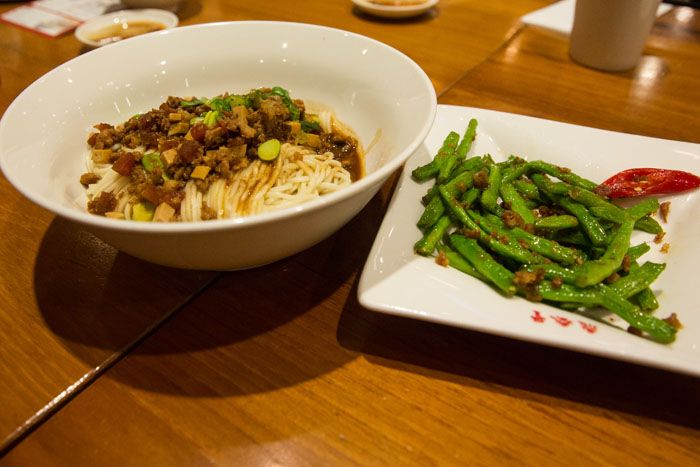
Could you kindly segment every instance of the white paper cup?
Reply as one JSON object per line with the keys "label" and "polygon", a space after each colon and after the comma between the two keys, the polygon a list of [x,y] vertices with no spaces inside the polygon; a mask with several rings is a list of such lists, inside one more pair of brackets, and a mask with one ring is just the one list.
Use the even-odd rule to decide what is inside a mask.
{"label": "white paper cup", "polygon": [[570,39],[570,54],[573,59],[583,65],[608,71],[623,71],[634,67],[640,59],[646,41],[655,19],[660,0],[577,0],[573,27]]}

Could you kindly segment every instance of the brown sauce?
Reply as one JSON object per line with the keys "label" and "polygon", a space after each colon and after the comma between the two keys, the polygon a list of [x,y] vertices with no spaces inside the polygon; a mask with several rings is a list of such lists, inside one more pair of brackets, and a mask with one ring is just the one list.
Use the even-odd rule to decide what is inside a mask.
{"label": "brown sauce", "polygon": [[142,20],[138,21],[127,21],[121,22],[107,26],[89,35],[89,39],[98,43],[101,45],[147,33],[165,29],[165,25],[161,23],[153,21],[147,21]]}

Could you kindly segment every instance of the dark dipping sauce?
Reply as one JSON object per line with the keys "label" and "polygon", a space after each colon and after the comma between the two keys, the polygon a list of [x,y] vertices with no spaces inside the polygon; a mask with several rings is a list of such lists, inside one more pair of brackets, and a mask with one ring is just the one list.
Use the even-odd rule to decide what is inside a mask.
{"label": "dark dipping sauce", "polygon": [[93,33],[88,35],[89,39],[102,45],[143,34],[166,29],[166,25],[154,21],[136,20],[134,21],[124,21],[109,25]]}
{"label": "dark dipping sauce", "polygon": [[363,167],[364,169],[363,158],[358,148],[358,142],[353,138],[333,132],[334,133],[324,134],[321,138],[321,149],[333,153],[335,159],[341,162],[343,168],[351,174],[352,181],[356,181],[364,176]]}

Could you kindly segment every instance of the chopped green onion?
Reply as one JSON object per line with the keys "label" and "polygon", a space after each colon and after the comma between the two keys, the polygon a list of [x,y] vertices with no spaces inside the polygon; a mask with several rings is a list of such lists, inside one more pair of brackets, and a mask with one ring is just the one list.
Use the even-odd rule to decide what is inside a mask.
{"label": "chopped green onion", "polygon": [[211,99],[207,101],[207,105],[214,111],[231,111],[231,103],[229,100],[219,96]]}
{"label": "chopped green onion", "polygon": [[312,121],[304,120],[302,121],[301,122],[301,129],[305,132],[309,133],[316,132],[320,132],[322,131],[319,122],[315,121]]}
{"label": "chopped green onion", "polygon": [[205,99],[203,98],[196,98],[189,101],[181,101],[180,106],[183,107],[192,107],[200,105],[205,104]]}
{"label": "chopped green onion", "polygon": [[207,112],[205,116],[204,115],[203,123],[209,127],[213,127],[215,125],[219,118],[219,112],[214,110],[212,110]]}
{"label": "chopped green onion", "polygon": [[157,167],[163,169],[164,169],[164,165],[159,152],[154,152],[150,153],[147,153],[142,156],[141,162],[143,166],[146,171],[151,172]]}

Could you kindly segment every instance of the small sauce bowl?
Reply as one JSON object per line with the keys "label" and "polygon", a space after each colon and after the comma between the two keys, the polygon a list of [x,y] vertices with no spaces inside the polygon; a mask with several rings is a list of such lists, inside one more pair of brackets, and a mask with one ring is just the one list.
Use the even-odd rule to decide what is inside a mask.
{"label": "small sauce bowl", "polygon": [[176,27],[179,21],[176,15],[169,11],[156,9],[145,9],[141,10],[123,10],[90,19],[78,27],[75,32],[75,37],[84,44],[94,48],[143,34]]}

